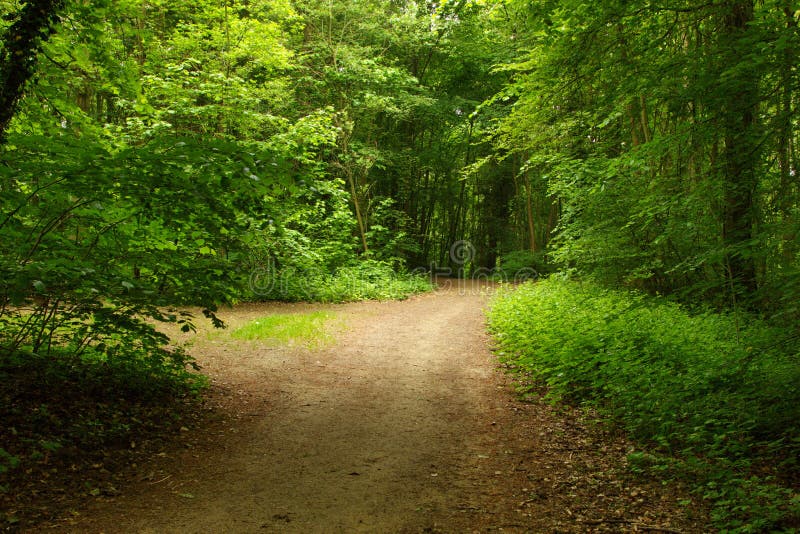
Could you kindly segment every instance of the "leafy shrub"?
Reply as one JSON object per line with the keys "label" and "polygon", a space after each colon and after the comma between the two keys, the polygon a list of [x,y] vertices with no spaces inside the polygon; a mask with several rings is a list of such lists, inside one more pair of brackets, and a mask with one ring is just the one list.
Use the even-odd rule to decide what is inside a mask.
{"label": "leafy shrub", "polygon": [[282,269],[276,268],[259,271],[259,278],[251,278],[251,286],[254,299],[293,301],[340,302],[373,299],[378,300],[401,299],[406,298],[410,295],[430,290],[433,286],[428,278],[415,274],[395,271],[389,263],[375,260],[363,260],[354,264],[337,268],[331,275],[318,268],[310,267],[303,269],[291,266]]}
{"label": "leafy shrub", "polygon": [[526,278],[537,278],[542,275],[550,273],[552,269],[547,260],[545,252],[532,252],[529,250],[516,250],[502,254],[498,262],[497,272],[503,280],[509,280],[522,279],[517,273],[526,273],[532,271],[536,276]]}
{"label": "leafy shrub", "polygon": [[[490,313],[490,326],[498,342],[502,358],[548,385],[550,398],[591,405],[624,427],[634,438],[663,455],[703,459],[695,471],[746,467],[756,462],[797,470],[796,459],[800,450],[800,369],[797,349],[784,341],[788,334],[749,316],[706,313],[693,315],[674,303],[629,292],[604,290],[592,284],[567,282],[551,278],[537,284],[527,284],[496,299]],[[765,518],[751,516],[764,508],[743,505],[742,498],[753,493],[727,479],[726,491],[706,494],[720,505],[717,520],[740,522],[739,529]],[[774,528],[780,524],[774,517],[768,521]],[[749,489],[764,486],[763,479],[760,486],[748,481]]]}
{"label": "leafy shrub", "polygon": [[366,234],[367,240],[370,245],[370,253],[374,259],[381,260],[396,266],[403,266],[409,257],[421,254],[421,248],[417,239],[406,230],[414,227],[414,224],[406,213],[395,207],[397,200],[386,197],[381,197],[373,200],[373,205],[369,218],[369,225]]}
{"label": "leafy shrub", "polygon": [[168,313],[151,306],[121,306],[88,298],[69,306],[52,298],[31,308],[9,308],[0,319],[3,330],[0,336],[0,369],[16,369],[23,365],[39,366],[46,370],[74,368],[87,375],[103,375],[102,383],[107,383],[113,389],[121,388],[143,397],[163,394],[168,389],[182,394],[185,390],[201,387],[202,378],[194,372],[198,369],[193,359],[179,347],[171,347],[169,338],[154,327],[154,321],[181,324],[185,331],[193,329],[188,313]]}

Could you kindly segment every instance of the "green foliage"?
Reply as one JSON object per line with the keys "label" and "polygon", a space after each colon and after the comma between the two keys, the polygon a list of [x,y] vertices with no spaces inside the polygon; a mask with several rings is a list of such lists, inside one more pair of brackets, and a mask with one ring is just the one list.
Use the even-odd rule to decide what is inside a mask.
{"label": "green foliage", "polygon": [[[8,470],[16,468],[19,464],[19,458],[10,454],[4,449],[0,447],[0,475],[8,471]],[[1,486],[0,491],[3,491]]]}
{"label": "green foliage", "polygon": [[[284,46],[297,29],[290,5],[274,1],[249,3],[246,10],[207,5],[200,9],[154,4],[145,9],[136,2],[69,7],[72,24],[59,30],[46,46],[46,57],[2,148],[0,177],[0,360],[17,360],[25,353],[74,363],[94,359],[145,394],[155,375],[172,376],[193,384],[192,359],[179,350],[169,349],[169,342],[149,321],[178,322],[184,330],[192,330],[191,318],[172,310],[178,306],[199,305],[213,322],[215,307],[248,295],[248,277],[254,266],[247,259],[268,256],[294,268],[321,267],[327,273],[353,261],[353,222],[341,181],[329,177],[324,159],[337,140],[336,112],[325,104],[294,117],[279,116],[292,101],[282,84],[292,53]],[[292,276],[292,283],[303,284],[302,276]]]}
{"label": "green foliage", "polygon": [[[264,0],[229,2],[104,1],[64,2],[58,22],[51,9],[40,12],[46,30],[27,45],[7,33],[33,3],[3,3],[1,69],[12,77],[33,74],[16,109],[0,155],[0,366],[45,361],[145,393],[168,390],[178,395],[199,385],[190,360],[152,325],[165,321],[192,330],[192,319],[174,310],[197,304],[214,323],[216,306],[246,299],[341,301],[398,298],[431,288],[430,280],[405,272],[408,265],[503,273],[503,279],[558,269],[590,275],[608,287],[627,287],[733,311],[733,315],[688,314],[678,306],[627,294],[547,282],[529,302],[524,288],[494,315],[520,358],[550,384],[553,396],[595,404],[661,451],[734,462],[781,450],[786,462],[797,450],[794,402],[798,372],[790,336],[797,331],[800,266],[797,160],[798,15],[787,2],[661,2],[642,9],[638,3],[504,0],[446,2],[374,0],[354,2]],[[741,308],[764,312],[781,331],[740,312]],[[453,243],[468,243],[466,264],[453,259]],[[24,71],[14,67],[8,50],[23,50]]]}
{"label": "green foliage", "polygon": [[361,300],[381,300],[404,299],[411,295],[431,290],[433,286],[429,278],[423,275],[398,271],[390,264],[375,260],[362,260],[356,263],[339,267],[331,273],[312,263],[300,268],[295,266],[281,267],[271,263],[266,267],[254,270],[250,279],[250,287],[253,293],[250,299],[265,300],[333,302],[341,302]]}
{"label": "green foliage", "polygon": [[[567,282],[553,278],[500,296],[493,304],[489,321],[503,359],[546,384],[551,398],[593,406],[628,431],[633,438],[662,454],[694,461],[695,476],[716,476],[727,469],[746,469],[752,465],[771,465],[775,476],[786,470],[796,471],[800,444],[800,372],[797,349],[785,332],[749,316],[711,313],[690,314],[676,304],[635,293],[606,290],[590,283]],[[787,512],[785,497],[773,506],[782,514],[761,516],[765,509],[756,505],[766,499],[746,500],[766,490],[776,495],[788,496],[788,492],[761,476],[760,480],[725,478],[723,491],[706,493],[714,501],[721,524],[734,527],[734,518],[744,518],[751,527],[767,519],[771,527],[777,527]],[[700,485],[710,482],[700,477]]]}
{"label": "green foliage", "polygon": [[[507,23],[518,31],[515,58],[499,68],[514,79],[481,107],[482,113],[499,115],[491,135],[496,157],[510,161],[524,187],[518,187],[511,207],[530,206],[534,233],[543,227],[554,236],[549,256],[561,267],[596,277],[613,286],[625,285],[654,293],[673,294],[687,302],[704,301],[722,309],[742,306],[796,318],[792,301],[797,301],[797,190],[795,176],[798,112],[796,95],[798,26],[796,10],[781,2],[670,3],[658,1],[645,10],[635,3],[596,2],[592,8],[581,2],[511,2],[501,2]],[[536,199],[544,191],[557,203],[557,221],[547,203]],[[527,217],[517,215],[510,220],[520,232]]]}
{"label": "green foliage", "polygon": [[395,207],[397,202],[391,198],[374,199],[374,205],[370,211],[370,218],[367,233],[367,238],[372,247],[371,252],[371,258],[395,264],[399,269],[403,267],[407,258],[417,255],[421,250],[418,243],[408,232],[412,231],[413,224],[405,213]]}
{"label": "green foliage", "polygon": [[528,278],[543,276],[552,272],[552,268],[547,260],[546,254],[542,252],[532,252],[529,250],[516,250],[502,254],[498,260],[496,269],[501,275],[502,279],[507,280],[524,279],[517,274],[524,273],[529,273]]}
{"label": "green foliage", "polygon": [[363,260],[353,265],[341,267],[329,278],[322,279],[324,283],[318,287],[321,302],[339,302],[353,300],[387,300],[404,299],[414,294],[430,291],[433,287],[431,281],[426,275],[403,272],[399,272],[389,264],[374,260]]}
{"label": "green foliage", "polygon": [[245,325],[230,332],[230,337],[237,339],[264,341],[280,344],[301,345],[310,348],[318,348],[330,342],[332,338],[331,333],[331,323],[338,319],[337,315],[331,312],[317,311],[318,312],[300,313],[272,314],[254,320]]}

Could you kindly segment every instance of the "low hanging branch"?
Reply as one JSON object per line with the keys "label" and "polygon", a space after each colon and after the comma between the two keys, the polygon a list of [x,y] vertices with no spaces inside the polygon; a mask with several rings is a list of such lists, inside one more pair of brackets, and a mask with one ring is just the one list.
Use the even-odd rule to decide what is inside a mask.
{"label": "low hanging branch", "polygon": [[43,45],[54,31],[59,12],[63,8],[65,0],[29,0],[20,11],[17,19],[7,30],[3,36],[0,54],[0,144],[5,142],[7,128],[16,111],[17,105],[23,93],[25,85],[34,74],[37,56]]}

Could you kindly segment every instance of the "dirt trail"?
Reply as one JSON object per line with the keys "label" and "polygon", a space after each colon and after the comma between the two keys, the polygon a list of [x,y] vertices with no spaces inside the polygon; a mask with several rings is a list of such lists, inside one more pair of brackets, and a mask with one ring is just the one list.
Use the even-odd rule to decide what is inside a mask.
{"label": "dirt trail", "polygon": [[[345,316],[346,326],[332,346],[322,349],[276,348],[203,339],[192,349],[215,384],[215,400],[223,417],[206,429],[188,431],[177,437],[185,446],[155,458],[152,465],[139,467],[144,476],[118,496],[100,498],[55,527],[73,532],[461,532],[503,530],[507,532],[563,532],[652,530],[690,532],[703,530],[678,506],[674,490],[625,480],[618,469],[626,444],[586,429],[569,413],[556,417],[546,405],[518,402],[489,352],[482,313],[486,290],[476,285],[452,286],[402,302],[372,302],[323,307]],[[222,315],[233,326],[270,312],[320,309],[310,305],[249,305]]]}

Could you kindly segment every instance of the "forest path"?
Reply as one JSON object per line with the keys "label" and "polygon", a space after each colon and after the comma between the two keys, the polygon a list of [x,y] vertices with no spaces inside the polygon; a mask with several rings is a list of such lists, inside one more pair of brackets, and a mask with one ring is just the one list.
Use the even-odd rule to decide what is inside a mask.
{"label": "forest path", "polygon": [[368,302],[339,305],[245,305],[220,315],[233,327],[269,313],[327,309],[338,313],[347,323],[334,345],[321,349],[269,347],[247,342],[236,343],[202,335],[192,350],[214,382],[213,401],[221,416],[205,428],[184,432],[177,439],[184,445],[154,458],[151,465],[140,466],[141,478],[116,497],[100,497],[61,526],[72,532],[206,533],[215,532],[466,532],[478,531],[545,532],[631,531],[650,526],[679,527],[681,532],[701,531],[676,504],[672,490],[626,480],[620,468],[626,445],[596,430],[589,431],[571,414],[555,415],[546,404],[517,401],[489,350],[482,311],[487,302],[485,285],[453,282],[435,292],[400,302]]}

